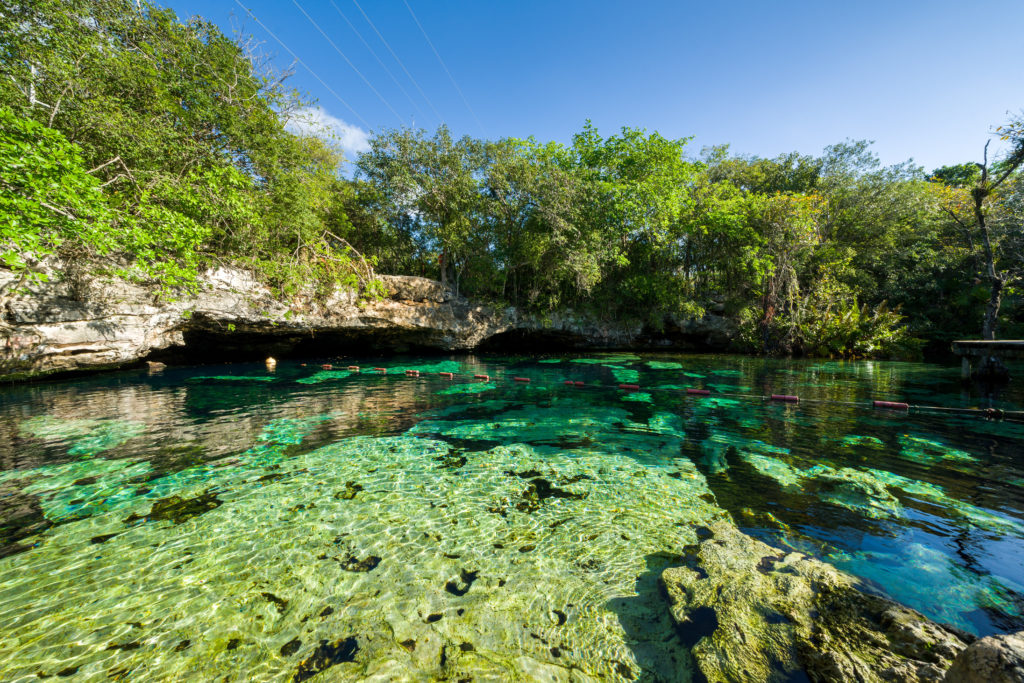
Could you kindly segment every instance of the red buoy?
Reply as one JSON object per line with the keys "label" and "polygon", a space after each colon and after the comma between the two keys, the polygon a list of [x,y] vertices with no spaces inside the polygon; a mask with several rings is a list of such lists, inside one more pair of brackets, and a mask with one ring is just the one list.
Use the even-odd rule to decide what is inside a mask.
{"label": "red buoy", "polygon": [[785,395],[771,394],[770,400],[774,401],[791,402],[799,402],[799,397],[795,395]]}
{"label": "red buoy", "polygon": [[327,370],[331,370],[333,366],[331,365],[333,364],[322,364],[321,367],[322,369]]}
{"label": "red buoy", "polygon": [[901,402],[894,402],[888,401],[876,400],[872,402],[874,408],[882,409],[903,410],[909,410],[909,404]]}
{"label": "red buoy", "polygon": [[405,374],[408,376],[419,376],[419,370],[413,370],[409,369],[411,370],[405,370]]}
{"label": "red buoy", "polygon": [[618,384],[618,388],[629,391],[636,391],[640,389],[640,386],[635,384]]}
{"label": "red buoy", "polygon": [[376,367],[372,369],[386,375],[388,369],[381,367]]}
{"label": "red buoy", "polygon": [[514,377],[512,381],[517,382],[529,383],[531,380],[528,378],[518,377]]}
{"label": "red buoy", "polygon": [[584,386],[584,382],[580,381],[576,381],[572,384],[577,387],[581,387]]}
{"label": "red buoy", "polygon": [[572,386],[576,383],[574,381],[570,380],[565,380],[563,385]]}
{"label": "red buoy", "polygon": [[443,378],[449,379],[453,379],[454,375],[452,372],[439,372],[439,375]]}
{"label": "red buoy", "polygon": [[360,366],[356,365],[349,365],[347,369],[351,371],[358,372],[360,371]]}
{"label": "red buoy", "polygon": [[702,389],[688,388],[685,393],[689,395],[704,396],[709,396],[711,392],[706,389]]}
{"label": "red buoy", "polygon": [[481,379],[487,381],[491,380],[489,376],[484,374],[475,374],[473,379]]}

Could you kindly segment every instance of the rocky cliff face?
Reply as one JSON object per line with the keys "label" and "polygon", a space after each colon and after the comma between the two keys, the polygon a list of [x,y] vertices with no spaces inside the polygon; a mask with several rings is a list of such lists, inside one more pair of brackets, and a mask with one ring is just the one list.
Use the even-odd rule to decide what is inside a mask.
{"label": "rocky cliff face", "polygon": [[604,323],[564,314],[544,318],[478,304],[451,295],[437,281],[411,276],[382,276],[390,295],[383,300],[360,304],[354,291],[340,288],[322,301],[304,294],[283,301],[246,271],[222,268],[207,272],[197,293],[172,301],[160,297],[157,289],[111,277],[96,277],[73,283],[55,273],[47,282],[25,287],[11,271],[0,269],[0,379],[16,379],[68,371],[116,368],[150,358],[166,359],[184,355],[194,359],[226,360],[258,358],[263,355],[331,355],[353,350],[363,353],[428,349],[447,351],[471,350],[482,345],[545,348],[725,348],[733,332],[728,320],[716,315],[697,321],[670,322],[668,335],[650,335],[638,324]]}

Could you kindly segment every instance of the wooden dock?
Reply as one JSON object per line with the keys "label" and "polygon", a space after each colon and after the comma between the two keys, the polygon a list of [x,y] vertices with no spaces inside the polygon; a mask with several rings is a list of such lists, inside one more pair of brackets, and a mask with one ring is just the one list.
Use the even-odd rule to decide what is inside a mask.
{"label": "wooden dock", "polygon": [[970,379],[972,370],[972,359],[989,358],[993,357],[1001,360],[1007,358],[1024,359],[1024,340],[957,340],[952,343],[952,352],[961,357],[963,379]]}

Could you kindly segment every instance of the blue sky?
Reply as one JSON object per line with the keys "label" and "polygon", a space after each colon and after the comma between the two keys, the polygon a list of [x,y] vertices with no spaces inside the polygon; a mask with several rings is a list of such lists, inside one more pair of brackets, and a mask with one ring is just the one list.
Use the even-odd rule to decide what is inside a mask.
{"label": "blue sky", "polygon": [[[341,132],[350,152],[362,147],[365,131],[414,124],[432,131],[442,119],[455,133],[494,138],[511,136],[568,142],[589,117],[607,135],[626,125],[655,130],[671,138],[694,136],[690,149],[695,155],[703,145],[729,143],[734,153],[770,156],[794,150],[809,154],[847,138],[875,140],[875,151],[886,164],[913,159],[927,168],[978,159],[991,129],[1024,108],[1023,7],[1022,0],[934,1],[701,2],[582,0],[517,1],[457,0],[241,0],[288,48],[283,47],[233,0],[170,0],[167,4],[183,17],[198,14],[219,24],[227,34],[238,28],[258,39],[280,68],[294,63],[290,48],[320,79],[298,64],[290,84],[317,99],[320,107],[307,115]],[[449,76],[417,24],[417,18],[448,70]],[[359,6],[389,45],[369,25]]]}

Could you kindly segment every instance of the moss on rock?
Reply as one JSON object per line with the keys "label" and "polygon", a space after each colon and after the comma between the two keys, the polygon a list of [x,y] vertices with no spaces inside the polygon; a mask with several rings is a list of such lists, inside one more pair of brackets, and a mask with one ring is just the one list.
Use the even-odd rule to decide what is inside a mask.
{"label": "moss on rock", "polygon": [[957,635],[916,612],[884,598],[860,591],[858,581],[826,564],[798,553],[786,553],[747,536],[729,524],[715,523],[700,543],[687,547],[687,566],[667,568],[661,576],[672,614],[684,636],[689,633],[696,665],[710,683],[733,681],[785,681],[803,673],[812,681],[937,681],[966,644]]}

